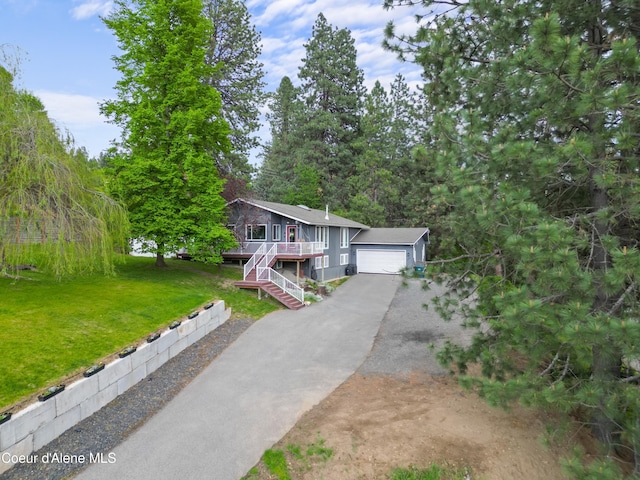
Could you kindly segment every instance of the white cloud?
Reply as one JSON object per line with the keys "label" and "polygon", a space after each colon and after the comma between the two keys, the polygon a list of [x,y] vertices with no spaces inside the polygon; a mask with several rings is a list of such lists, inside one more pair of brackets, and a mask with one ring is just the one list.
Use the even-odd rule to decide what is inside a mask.
{"label": "white cloud", "polygon": [[56,123],[62,132],[68,130],[73,136],[78,147],[85,147],[92,157],[96,157],[110,146],[110,141],[119,136],[119,130],[116,126],[106,123],[106,118],[100,115],[98,104],[100,100],[91,96],[45,91],[40,90],[33,92],[43,103],[50,119]]}
{"label": "white cloud", "polygon": [[279,38],[267,37],[263,39],[263,48],[260,60],[264,63],[265,79],[268,84],[267,89],[272,91],[276,90],[283,76],[288,76],[295,84],[297,79],[297,75],[301,60],[306,54],[303,44],[306,42],[306,38],[298,37],[283,37]]}
{"label": "white cloud", "polygon": [[[255,22],[257,26],[270,26],[275,23],[279,23],[279,19],[283,18],[287,18],[298,11],[306,2],[303,0],[278,0],[274,1],[257,1],[251,2],[246,6],[254,12],[261,9],[261,6],[266,5],[266,7],[262,13],[254,16]],[[291,30],[283,30],[287,32]]]}
{"label": "white cloud", "polygon": [[42,100],[50,117],[65,124],[90,125],[100,124],[104,123],[104,119],[99,112],[98,99],[85,95],[69,94],[45,91],[37,91],[33,93]]}
{"label": "white cloud", "polygon": [[113,0],[84,0],[84,1],[70,10],[72,17],[77,20],[82,20],[96,15],[107,16],[113,8]]}
{"label": "white cloud", "polygon": [[267,56],[277,51],[285,48],[290,45],[290,42],[282,38],[266,37],[262,37],[262,54]]}

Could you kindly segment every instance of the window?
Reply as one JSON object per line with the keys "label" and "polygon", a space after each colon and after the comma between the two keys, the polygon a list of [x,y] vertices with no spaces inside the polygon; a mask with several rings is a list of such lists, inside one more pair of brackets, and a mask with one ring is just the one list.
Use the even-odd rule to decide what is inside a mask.
{"label": "window", "polygon": [[328,268],[329,266],[329,256],[324,256],[323,258],[324,264],[324,268]]}
{"label": "window", "polygon": [[340,248],[348,248],[349,246],[349,229],[344,227],[341,227],[340,232]]}
{"label": "window", "polygon": [[323,261],[322,257],[316,257],[315,260],[315,269],[318,270],[323,268]]}
{"label": "window", "polygon": [[272,240],[275,241],[280,241],[281,239],[281,225],[275,223],[272,227]]}
{"label": "window", "polygon": [[246,225],[245,236],[246,240],[251,241],[266,241],[266,225]]}
{"label": "window", "polygon": [[316,230],[315,241],[323,244],[323,249],[328,249],[329,247],[329,228],[327,227],[316,226]]}
{"label": "window", "polygon": [[340,254],[340,265],[347,265],[349,262],[349,254]]}

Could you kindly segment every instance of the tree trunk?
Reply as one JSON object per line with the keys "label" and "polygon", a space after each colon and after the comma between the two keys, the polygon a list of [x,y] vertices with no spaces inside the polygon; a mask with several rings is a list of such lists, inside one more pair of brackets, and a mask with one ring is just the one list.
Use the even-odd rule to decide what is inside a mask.
{"label": "tree trunk", "polygon": [[[622,358],[620,352],[616,351],[614,344],[606,335],[592,347],[592,371],[594,379],[601,387],[603,393],[594,412],[593,420],[592,433],[610,452],[615,444],[618,433],[617,422],[607,414],[605,408],[612,390],[609,386],[614,382],[618,381],[621,371]],[[594,238],[592,266],[595,283],[595,299],[593,307],[593,314],[610,312],[611,306],[611,299],[604,289],[603,278],[606,270],[612,267],[610,257],[603,243],[602,239],[610,233],[610,225],[608,221],[595,218],[593,222]],[[594,178],[602,172],[602,160],[596,161],[590,172],[591,184],[591,204],[594,212],[600,211],[608,207],[609,201],[607,191],[595,183]],[[597,120],[594,114],[590,121],[593,125]],[[600,158],[604,159],[604,152]]]}
{"label": "tree trunk", "polygon": [[165,261],[164,254],[161,252],[157,252],[156,255],[155,267],[165,268],[168,266],[167,265]]}

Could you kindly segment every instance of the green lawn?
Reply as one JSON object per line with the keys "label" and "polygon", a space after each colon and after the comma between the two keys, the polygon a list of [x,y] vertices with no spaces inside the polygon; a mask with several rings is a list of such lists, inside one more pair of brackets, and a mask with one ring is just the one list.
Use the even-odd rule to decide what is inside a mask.
{"label": "green lawn", "polygon": [[272,299],[259,301],[255,292],[241,290],[233,286],[233,281],[242,277],[242,270],[237,267],[219,267],[175,260],[168,261],[169,268],[159,269],[153,265],[154,258],[126,257],[126,263],[118,266],[116,277],[93,275],[75,277],[59,281],[38,272],[25,273],[32,281],[0,278],[0,413],[21,399],[37,392],[71,374],[82,370],[129,345],[142,341],[151,333],[166,326],[212,300],[221,299],[231,308],[234,317],[248,317],[256,319],[281,307]]}

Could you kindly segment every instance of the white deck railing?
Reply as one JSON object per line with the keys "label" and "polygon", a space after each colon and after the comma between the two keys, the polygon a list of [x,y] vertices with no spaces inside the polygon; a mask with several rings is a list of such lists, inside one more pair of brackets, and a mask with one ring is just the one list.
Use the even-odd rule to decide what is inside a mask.
{"label": "white deck railing", "polygon": [[[268,251],[263,255],[255,265],[256,273],[256,279],[259,281],[267,281],[277,286],[282,290],[295,298],[301,302],[304,302],[304,290],[271,268],[269,266],[274,258],[278,255],[279,244],[272,244]],[[245,266],[245,279],[247,274],[246,265]]]}
{"label": "white deck railing", "polygon": [[295,257],[300,257],[317,254],[322,254],[324,249],[323,243],[319,242],[295,242],[287,243],[283,242],[271,243],[265,243],[261,244],[250,259],[244,266],[244,280],[263,258],[267,251],[271,252],[269,257],[263,266],[264,267],[269,265],[275,256],[280,255],[290,258]]}
{"label": "white deck railing", "polygon": [[292,243],[277,243],[273,244],[277,247],[277,254],[281,255],[296,256],[300,256],[318,254],[323,254],[324,246],[322,242],[294,242]]}
{"label": "white deck railing", "polygon": [[285,242],[249,242],[241,245],[241,247],[228,250],[224,253],[240,255],[246,255],[255,254],[265,243],[269,249],[274,244],[278,245],[278,252],[284,254],[304,255],[319,254],[323,253],[324,245],[320,242],[293,242],[289,243]]}

